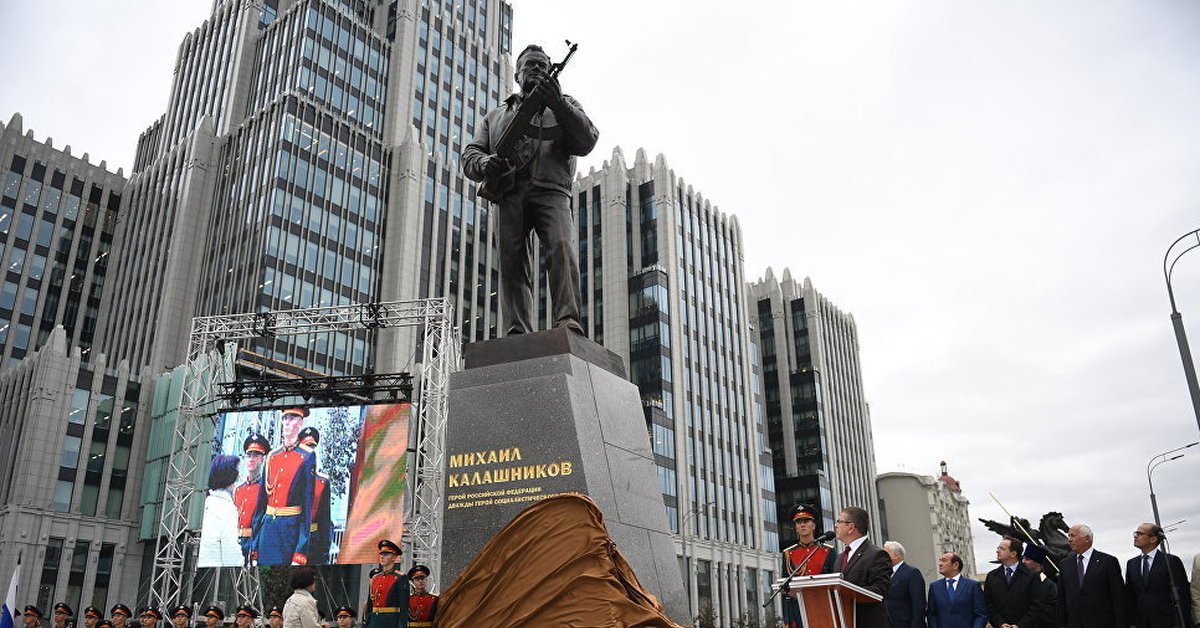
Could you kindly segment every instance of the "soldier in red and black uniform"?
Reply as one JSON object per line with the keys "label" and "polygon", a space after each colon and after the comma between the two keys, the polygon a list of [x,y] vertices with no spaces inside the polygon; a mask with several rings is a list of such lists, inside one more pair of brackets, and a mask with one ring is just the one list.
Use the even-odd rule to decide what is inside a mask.
{"label": "soldier in red and black uniform", "polygon": [[244,457],[246,465],[246,481],[234,490],[234,501],[238,516],[238,538],[246,563],[249,564],[253,556],[252,545],[255,530],[260,522],[255,519],[261,489],[261,466],[270,449],[268,440],[260,434],[253,434],[244,440]]}
{"label": "soldier in red and black uniform", "polygon": [[427,587],[430,570],[427,566],[416,564],[407,572],[412,588],[409,598],[408,628],[419,627],[431,627],[436,612],[438,596],[429,592]]}
{"label": "soldier in red and black uniform", "polygon": [[356,611],[350,606],[343,605],[335,608],[335,619],[337,628],[354,628],[356,620]]}
{"label": "soldier in red and black uniform", "polygon": [[307,565],[316,465],[315,454],[298,446],[298,437],[308,413],[308,409],[286,409],[281,419],[283,445],[267,455],[255,516],[260,522],[253,544],[260,565]]}
{"label": "soldier in red and black uniform", "polygon": [[73,615],[73,610],[69,605],[63,602],[59,602],[54,605],[53,610],[53,628],[67,628],[71,627],[75,624],[72,619]]}
{"label": "soldier in red and black uniform", "polygon": [[271,628],[282,628],[283,622],[283,614],[282,607],[278,605],[274,605],[267,611],[267,625]]}
{"label": "soldier in red and black uniform", "polygon": [[88,606],[83,610],[84,624],[85,628],[96,628],[99,621],[103,619],[103,615],[100,610],[93,606]]}
{"label": "soldier in red and black uniform", "polygon": [[193,612],[191,607],[186,605],[179,605],[171,611],[173,628],[189,628]]}
{"label": "soldier in red and black uniform", "polygon": [[[313,508],[313,518],[310,526],[309,555],[309,564],[328,564],[332,529],[329,477],[317,472],[314,483]],[[300,432],[299,447],[311,452],[316,460],[316,449],[320,441],[320,432],[315,427],[306,427]],[[319,462],[314,465],[319,468]]]}
{"label": "soldier in red and black uniform", "polygon": [[364,615],[367,619],[367,628],[407,628],[409,585],[408,576],[397,570],[396,563],[402,552],[399,546],[387,539],[379,541],[377,545],[379,552],[379,567],[372,570],[370,579],[369,596],[364,609]]}
{"label": "soldier in red and black uniform", "polygon": [[[783,572],[785,576],[789,574],[796,576],[812,575],[835,572],[837,554],[836,550],[817,541],[816,537],[820,512],[814,506],[798,504],[789,512],[797,534],[797,543],[783,550]],[[782,605],[785,628],[803,628],[797,593],[785,590]]]}
{"label": "soldier in red and black uniform", "polygon": [[111,607],[110,612],[110,618],[114,628],[128,628],[127,624],[128,620],[134,615],[128,606],[118,603]]}

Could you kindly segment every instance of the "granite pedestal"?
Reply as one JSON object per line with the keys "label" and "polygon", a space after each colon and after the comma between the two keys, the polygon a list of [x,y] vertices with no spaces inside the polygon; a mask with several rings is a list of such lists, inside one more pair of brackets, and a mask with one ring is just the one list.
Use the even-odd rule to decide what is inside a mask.
{"label": "granite pedestal", "polygon": [[498,530],[528,505],[555,494],[570,492],[587,494],[599,505],[611,536],[645,588],[655,595],[675,621],[689,621],[683,584],[667,523],[638,389],[625,379],[622,359],[595,343],[565,330],[552,330],[467,345],[465,370],[451,375],[446,440],[447,461],[441,574],[435,574],[445,588]]}

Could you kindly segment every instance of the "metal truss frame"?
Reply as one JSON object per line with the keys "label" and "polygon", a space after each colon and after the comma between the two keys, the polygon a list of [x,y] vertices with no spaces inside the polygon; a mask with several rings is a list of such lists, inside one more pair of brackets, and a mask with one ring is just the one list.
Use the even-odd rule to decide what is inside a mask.
{"label": "metal truss frame", "polygon": [[[188,529],[189,507],[194,492],[203,430],[200,420],[214,421],[222,382],[232,379],[217,352],[232,355],[236,350],[225,345],[252,339],[392,327],[417,327],[421,354],[418,394],[411,426],[416,430],[416,448],[410,448],[409,477],[413,491],[406,518],[409,535],[405,541],[415,559],[436,569],[440,568],[444,461],[449,374],[462,368],[460,335],[448,299],[439,298],[265,312],[195,318],[192,323],[179,418],[174,426],[174,444],[169,457],[150,587],[150,603],[164,609],[177,603],[182,588],[185,562],[191,533]],[[262,608],[258,567],[235,568],[234,581],[238,601]]]}

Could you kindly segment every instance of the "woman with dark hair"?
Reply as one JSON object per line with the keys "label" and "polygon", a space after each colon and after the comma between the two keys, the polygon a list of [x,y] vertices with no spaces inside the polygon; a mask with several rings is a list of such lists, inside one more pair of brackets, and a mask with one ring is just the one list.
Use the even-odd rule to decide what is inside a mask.
{"label": "woman with dark hair", "polygon": [[208,492],[205,502],[198,561],[199,567],[230,566],[242,566],[243,556],[237,536],[237,510],[233,500],[232,490],[238,478],[239,457],[227,455],[217,455],[212,459],[208,481]]}
{"label": "woman with dark hair", "polygon": [[320,616],[315,598],[312,593],[316,587],[316,572],[314,568],[307,566],[293,568],[290,577],[290,583],[294,591],[284,605],[283,614],[283,628],[321,628]]}

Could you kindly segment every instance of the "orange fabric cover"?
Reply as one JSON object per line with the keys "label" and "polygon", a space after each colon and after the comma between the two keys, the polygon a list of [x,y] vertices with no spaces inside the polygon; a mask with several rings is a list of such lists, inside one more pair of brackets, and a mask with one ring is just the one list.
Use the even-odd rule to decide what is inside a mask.
{"label": "orange fabric cover", "polygon": [[613,627],[682,628],[667,618],[656,598],[643,589],[630,567],[609,536],[600,510],[590,498],[577,494],[563,494],[547,498],[525,509],[498,533],[482,549],[439,600],[435,628],[520,628],[592,628]]}

